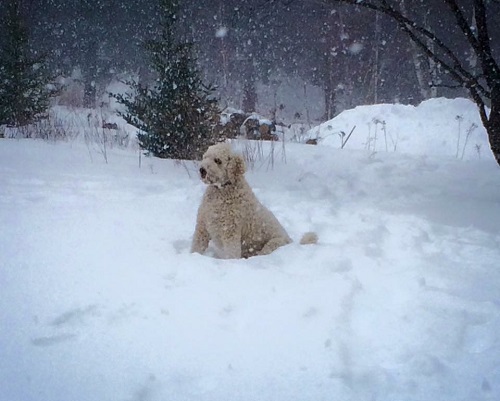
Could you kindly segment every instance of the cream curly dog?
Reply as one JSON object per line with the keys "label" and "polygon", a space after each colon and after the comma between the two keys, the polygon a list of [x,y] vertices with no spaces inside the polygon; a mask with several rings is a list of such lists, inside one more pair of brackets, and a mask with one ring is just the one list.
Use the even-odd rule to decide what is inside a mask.
{"label": "cream curly dog", "polygon": [[[258,200],[244,177],[245,169],[245,164],[242,156],[233,153],[229,144],[221,143],[209,147],[203,157],[200,169],[200,175],[203,182],[208,185],[198,212],[196,226],[192,244],[191,252],[204,253],[211,239],[219,252],[219,256],[226,259],[239,258],[247,258],[252,256],[269,254],[279,247],[293,242],[290,237],[271,211],[261,204]],[[314,243],[318,240],[315,233],[305,233],[300,243]]]}

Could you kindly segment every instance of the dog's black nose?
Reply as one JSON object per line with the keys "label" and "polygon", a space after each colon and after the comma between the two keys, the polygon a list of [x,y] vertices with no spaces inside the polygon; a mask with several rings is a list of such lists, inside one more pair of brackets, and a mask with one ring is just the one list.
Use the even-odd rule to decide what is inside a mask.
{"label": "dog's black nose", "polygon": [[201,178],[203,179],[205,178],[207,173],[205,169],[202,166],[199,171],[200,171]]}

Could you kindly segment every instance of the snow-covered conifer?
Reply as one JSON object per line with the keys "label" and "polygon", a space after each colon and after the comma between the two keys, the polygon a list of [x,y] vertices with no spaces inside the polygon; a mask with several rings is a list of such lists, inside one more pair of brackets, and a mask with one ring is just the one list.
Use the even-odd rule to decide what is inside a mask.
{"label": "snow-covered conifer", "polygon": [[50,98],[56,94],[56,90],[50,83],[52,79],[47,68],[46,57],[31,53],[29,42],[28,32],[23,22],[20,11],[20,0],[10,0],[7,6],[7,11],[2,19],[3,36],[0,46],[0,125],[19,126],[24,126],[44,117],[49,105]]}
{"label": "snow-covered conifer", "polygon": [[139,145],[149,153],[157,157],[181,159],[199,159],[208,146],[216,141],[213,128],[216,123],[219,112],[217,101],[213,94],[215,88],[204,83],[201,78],[193,48],[193,43],[180,41],[176,36],[175,28],[179,6],[177,0],[160,0],[163,14],[160,38],[147,41],[145,45],[150,55],[150,67],[156,78],[153,84],[147,85],[137,82],[130,82],[135,94],[114,95],[127,109],[122,115],[126,121],[140,130],[138,134]]}

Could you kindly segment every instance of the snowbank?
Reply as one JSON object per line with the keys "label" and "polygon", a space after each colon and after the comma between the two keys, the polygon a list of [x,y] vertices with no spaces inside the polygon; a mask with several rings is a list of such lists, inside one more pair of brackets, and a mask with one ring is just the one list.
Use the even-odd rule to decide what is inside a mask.
{"label": "snowbank", "polygon": [[470,100],[461,98],[454,99],[437,98],[425,101],[417,106],[394,104],[385,104],[366,106],[360,106],[343,112],[333,119],[313,128],[309,133],[310,138],[320,138],[319,143],[333,147],[340,148],[354,127],[353,133],[345,145],[345,149],[363,149],[371,151],[378,151],[443,156],[453,158],[469,160],[480,159],[493,159],[489,146],[487,135],[476,107]]}

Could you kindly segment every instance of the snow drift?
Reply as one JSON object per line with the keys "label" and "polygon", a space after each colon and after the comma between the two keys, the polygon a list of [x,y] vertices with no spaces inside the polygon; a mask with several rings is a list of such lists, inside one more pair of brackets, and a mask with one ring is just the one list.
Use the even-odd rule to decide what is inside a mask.
{"label": "snow drift", "polygon": [[379,151],[426,155],[444,156],[464,160],[493,159],[489,145],[487,136],[476,107],[472,101],[461,98],[453,99],[437,98],[425,101],[416,106],[397,104],[383,104],[371,106],[359,106],[354,109],[344,111],[336,117],[310,130],[309,134],[310,138],[319,138],[319,143],[340,148],[344,141],[346,149],[362,149],[374,152]]}

